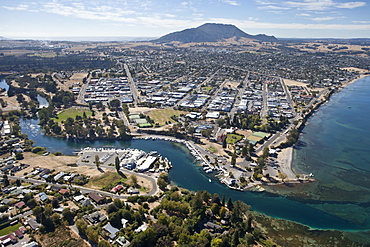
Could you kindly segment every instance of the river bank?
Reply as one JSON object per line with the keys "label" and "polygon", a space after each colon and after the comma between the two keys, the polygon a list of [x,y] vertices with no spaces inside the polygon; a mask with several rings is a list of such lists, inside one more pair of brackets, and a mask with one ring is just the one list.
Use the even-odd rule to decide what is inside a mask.
{"label": "river bank", "polygon": [[[40,128],[37,124],[37,120],[28,119],[21,120],[22,130],[24,133],[28,134],[30,138],[36,141],[35,146],[47,146],[49,152],[54,152],[59,151],[63,153],[72,155],[79,151],[86,146],[93,147],[137,148],[149,152],[155,150],[172,163],[172,167],[169,173],[169,177],[175,185],[186,189],[192,191],[206,190],[212,194],[216,193],[235,200],[241,200],[250,205],[254,211],[260,212],[270,216],[297,222],[313,228],[322,229],[328,229],[351,230],[363,229],[363,227],[345,220],[338,216],[316,209],[309,202],[305,203],[301,203],[294,200],[278,194],[264,193],[257,193],[247,191],[243,192],[235,190],[231,190],[214,178],[212,174],[207,174],[213,179],[209,183],[209,178],[203,170],[202,166],[196,164],[195,159],[186,146],[180,143],[166,141],[158,139],[154,140],[135,139],[130,141],[99,141],[93,142],[83,141],[79,142],[49,137],[42,134]],[[277,189],[281,186],[272,186]]]}

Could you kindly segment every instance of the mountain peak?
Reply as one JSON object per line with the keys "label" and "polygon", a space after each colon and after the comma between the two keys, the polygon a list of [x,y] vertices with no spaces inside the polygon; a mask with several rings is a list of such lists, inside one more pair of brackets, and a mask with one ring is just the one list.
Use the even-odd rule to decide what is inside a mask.
{"label": "mountain peak", "polygon": [[264,34],[255,35],[251,35],[244,32],[235,26],[231,24],[206,23],[196,28],[186,29],[181,31],[175,32],[165,35],[154,41],[155,42],[168,42],[177,41],[185,43],[196,42],[216,42],[224,39],[228,39],[233,37],[240,38],[244,37],[264,41],[271,42],[275,42],[278,40],[273,36],[268,36]]}

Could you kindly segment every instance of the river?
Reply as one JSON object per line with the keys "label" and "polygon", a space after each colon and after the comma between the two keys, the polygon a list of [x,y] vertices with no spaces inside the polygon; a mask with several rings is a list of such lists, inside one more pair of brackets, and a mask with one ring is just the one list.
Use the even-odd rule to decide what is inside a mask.
{"label": "river", "polygon": [[0,79],[0,87],[1,89],[5,89],[6,93],[8,91],[9,87],[9,85],[7,84],[5,79]]}
{"label": "river", "polygon": [[[161,140],[135,140],[123,142],[119,141],[96,141],[92,142],[84,141],[77,142],[45,136],[41,132],[36,120],[21,120],[22,131],[35,141],[35,145],[47,147],[50,152],[59,151],[71,155],[85,146],[96,147],[110,146],[120,148],[137,148],[148,152],[155,150],[172,162],[173,166],[169,174],[172,181],[179,186],[193,191],[204,190],[237,200],[241,200],[252,206],[252,209],[270,216],[294,221],[316,229],[361,230],[370,229],[368,211],[370,207],[366,198],[362,204],[355,200],[349,200],[349,195],[340,200],[340,192],[337,198],[328,198],[326,194],[321,192],[317,198],[305,200],[298,196],[283,196],[271,193],[241,192],[229,189],[213,178],[211,183],[201,167],[197,166],[194,158],[184,145]],[[331,101],[325,105],[309,120],[309,124],[305,129],[301,139],[306,145],[295,152],[295,169],[306,172],[313,172],[318,180],[315,184],[295,186],[291,188],[278,188],[284,191],[291,190],[291,191],[302,190],[306,193],[315,193],[318,187],[322,189],[322,184],[331,183],[333,177],[324,175],[332,169],[332,163],[328,160],[318,166],[314,166],[311,161],[307,161],[308,157],[317,157],[321,160],[322,152],[326,153],[325,160],[338,155],[329,155],[328,151],[318,150],[315,145],[320,145],[315,142],[311,142],[310,135],[315,141],[318,132],[323,141],[332,138],[333,133],[322,130],[322,125],[328,125],[325,121],[334,120],[330,113],[336,113],[331,108],[337,106],[339,99],[345,100],[345,107],[340,109],[347,114],[336,116],[348,119],[355,119],[350,114],[363,115],[368,109],[363,109],[356,103],[359,93],[368,95],[370,91],[370,76],[351,85],[332,97]],[[353,212],[360,208],[361,210],[360,220],[356,220],[356,216]],[[363,173],[369,175],[367,163],[361,167]],[[352,144],[354,154],[358,155],[358,151],[363,153],[366,148],[358,150]],[[349,179],[345,182],[355,185],[359,181]],[[347,169],[347,176],[352,177],[352,169]],[[316,122],[320,122],[319,127],[314,128]],[[346,126],[347,132],[353,128]],[[347,160],[351,160],[347,151]],[[348,210],[352,213],[351,217],[347,212]],[[341,149],[334,152],[341,153]],[[347,96],[352,100],[348,102]],[[336,190],[341,185],[337,184]],[[311,132],[310,128],[316,129]],[[326,115],[325,119],[322,114]]]}

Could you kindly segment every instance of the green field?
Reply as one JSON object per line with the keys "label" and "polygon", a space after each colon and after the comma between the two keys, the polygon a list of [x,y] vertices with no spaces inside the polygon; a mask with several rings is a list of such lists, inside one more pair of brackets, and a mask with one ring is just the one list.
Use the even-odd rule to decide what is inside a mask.
{"label": "green field", "polygon": [[210,147],[208,148],[211,153],[218,153],[218,150],[217,149],[213,147]]}
{"label": "green field", "polygon": [[229,144],[234,144],[242,139],[243,139],[244,136],[235,134],[227,134],[226,141]]}
{"label": "green field", "polygon": [[91,178],[89,182],[87,184],[88,187],[98,187],[102,188],[107,186],[109,187],[113,187],[117,184],[119,183],[123,183],[128,180],[126,179],[128,178],[124,178],[117,173],[115,172],[107,172],[103,174],[101,175],[103,176],[95,177]]}
{"label": "green field", "polygon": [[12,226],[9,226],[0,230],[0,236],[3,236],[11,233],[14,232],[19,229],[20,226],[21,228],[22,224],[20,223],[18,223]]}
{"label": "green field", "polygon": [[188,112],[175,110],[171,108],[166,108],[168,109],[158,109],[151,111],[148,113],[147,114],[155,123],[159,123],[160,126],[162,126],[166,124],[166,122],[170,121],[172,123],[176,122],[170,117],[174,115],[179,116],[181,115],[179,114],[188,114],[186,113]]}
{"label": "green field", "polygon": [[61,122],[64,121],[69,117],[73,118],[74,120],[77,115],[78,115],[82,117],[83,116],[83,112],[85,112],[87,117],[91,117],[92,116],[92,112],[88,109],[82,109],[70,108],[63,111],[57,115],[57,118],[53,119],[57,122]]}

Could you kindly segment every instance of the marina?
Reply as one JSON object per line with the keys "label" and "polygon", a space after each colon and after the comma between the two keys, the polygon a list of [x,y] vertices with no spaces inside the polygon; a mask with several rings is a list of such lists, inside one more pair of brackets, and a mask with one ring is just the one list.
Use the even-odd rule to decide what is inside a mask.
{"label": "marina", "polygon": [[[93,165],[114,166],[117,158],[118,158],[119,162],[119,167],[138,172],[148,172],[146,171],[155,172],[168,172],[171,167],[171,162],[169,162],[167,158],[164,158],[155,151],[152,151],[148,153],[142,150],[138,149],[133,149],[129,148],[125,149],[111,148],[95,148],[87,147],[83,149],[77,154],[81,157],[77,160],[77,165]],[[96,164],[97,160],[99,164]]]}

